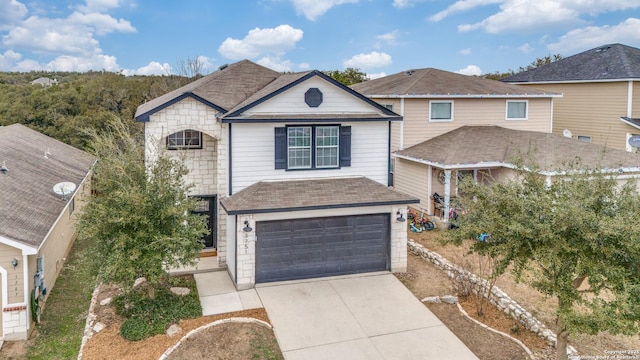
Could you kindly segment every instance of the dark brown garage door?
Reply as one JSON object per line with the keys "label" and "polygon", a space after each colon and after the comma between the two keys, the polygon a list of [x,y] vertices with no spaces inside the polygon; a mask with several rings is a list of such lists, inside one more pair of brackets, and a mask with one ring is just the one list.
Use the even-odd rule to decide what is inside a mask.
{"label": "dark brown garage door", "polygon": [[257,222],[256,262],[256,283],[319,277],[388,270],[389,266],[390,233],[389,227],[389,214],[365,215]]}

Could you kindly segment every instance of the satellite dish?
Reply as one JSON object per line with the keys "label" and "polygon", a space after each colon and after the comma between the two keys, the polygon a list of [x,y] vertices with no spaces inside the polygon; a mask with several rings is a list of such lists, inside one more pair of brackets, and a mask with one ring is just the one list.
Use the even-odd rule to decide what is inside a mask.
{"label": "satellite dish", "polygon": [[57,194],[61,196],[62,196],[63,200],[66,200],[66,196],[73,193],[75,191],[76,187],[75,183],[69,182],[60,182],[62,183],[58,183],[53,186],[53,191]]}
{"label": "satellite dish", "polygon": [[563,136],[568,138],[572,138],[572,132],[570,130],[566,129],[564,129],[563,132]]}

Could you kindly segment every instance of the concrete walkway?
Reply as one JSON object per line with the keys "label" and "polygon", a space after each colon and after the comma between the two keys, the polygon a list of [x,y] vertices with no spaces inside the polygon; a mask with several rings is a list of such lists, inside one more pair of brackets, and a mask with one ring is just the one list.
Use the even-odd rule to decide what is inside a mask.
{"label": "concrete walkway", "polygon": [[290,360],[347,359],[353,360],[470,359],[478,358],[393,275],[388,272],[289,282],[262,284],[253,289],[242,291],[236,291],[226,271],[194,275],[200,295],[204,315],[209,315],[254,308],[264,307],[274,328],[274,332],[285,359]]}

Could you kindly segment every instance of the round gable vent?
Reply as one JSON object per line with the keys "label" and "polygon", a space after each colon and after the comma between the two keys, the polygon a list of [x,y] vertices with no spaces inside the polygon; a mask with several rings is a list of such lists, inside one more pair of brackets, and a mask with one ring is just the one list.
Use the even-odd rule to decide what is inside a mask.
{"label": "round gable vent", "polygon": [[323,95],[321,91],[317,88],[309,88],[305,93],[305,103],[310,107],[318,107],[323,101]]}

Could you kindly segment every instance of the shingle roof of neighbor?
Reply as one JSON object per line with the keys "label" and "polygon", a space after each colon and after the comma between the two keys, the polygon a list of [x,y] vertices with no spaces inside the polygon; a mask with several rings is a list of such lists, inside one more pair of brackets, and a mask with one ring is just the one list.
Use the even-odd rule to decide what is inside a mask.
{"label": "shingle roof of neighbor", "polygon": [[256,183],[229,197],[221,200],[222,205],[230,215],[258,213],[308,210],[315,209],[341,208],[382,205],[409,204],[420,202],[417,198],[395,191],[379,183],[364,177],[351,177],[347,178],[335,178],[275,181],[263,181]]}
{"label": "shingle roof of neighbor", "polygon": [[72,182],[78,186],[88,174],[96,160],[87,153],[19,124],[0,127],[0,164],[4,163],[9,171],[0,174],[0,196],[2,203],[0,210],[0,236],[35,248],[39,247],[67,204],[64,200],[53,192],[53,185],[62,182]]}
{"label": "shingle roof of neighbor", "polygon": [[558,94],[532,88],[508,84],[493,80],[473,76],[469,76],[431,68],[424,68],[405,71],[373,80],[368,80],[351,86],[351,88],[369,97],[382,96],[418,96],[435,95],[440,96],[444,95],[459,96],[518,96],[545,97],[558,96]]}
{"label": "shingle roof of neighbor", "polygon": [[576,81],[599,80],[634,79],[640,79],[640,49],[620,44],[605,45],[562,59],[532,70],[521,72],[500,81],[512,83],[540,82]]}
{"label": "shingle roof of neighbor", "polygon": [[463,126],[449,132],[398,152],[397,154],[409,158],[429,162],[440,167],[454,167],[458,168],[480,166],[488,164],[499,164],[510,165],[517,155],[526,155],[530,149],[540,168],[544,171],[553,172],[560,169],[564,161],[571,161],[580,160],[581,165],[591,168],[602,168],[617,169],[622,168],[640,170],[640,154],[633,153],[567,138],[548,133],[529,131],[513,130],[497,126]]}

